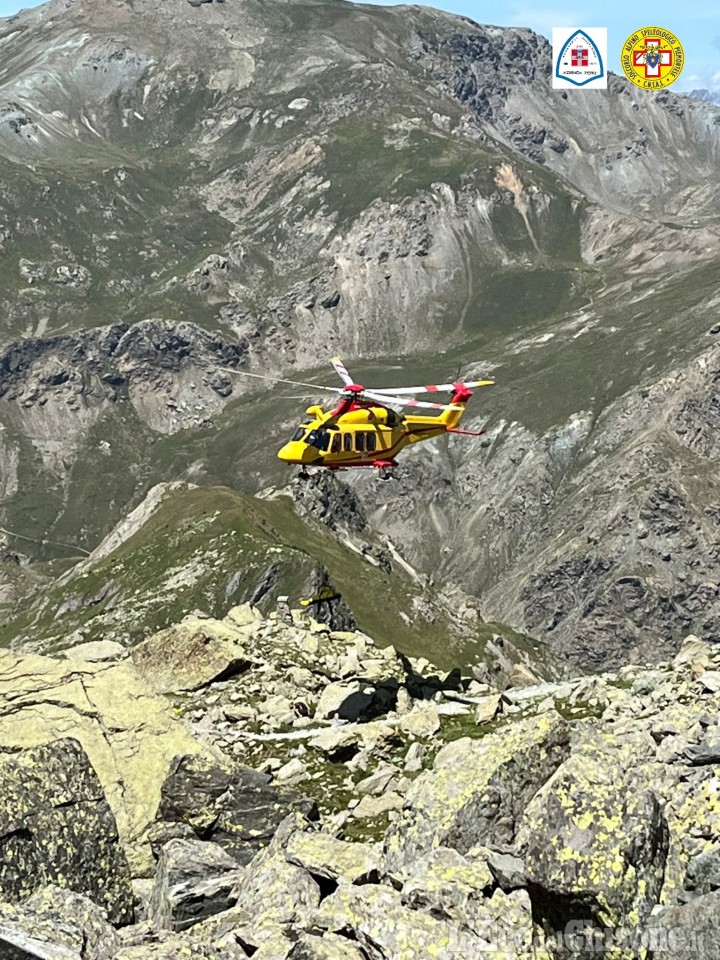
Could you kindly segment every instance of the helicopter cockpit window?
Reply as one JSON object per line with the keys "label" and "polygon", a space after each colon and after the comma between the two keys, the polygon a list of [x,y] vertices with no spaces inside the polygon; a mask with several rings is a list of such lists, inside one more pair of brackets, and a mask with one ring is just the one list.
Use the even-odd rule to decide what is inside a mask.
{"label": "helicopter cockpit window", "polygon": [[304,435],[305,431],[303,428],[299,427],[292,436],[292,441],[298,441],[302,439]]}
{"label": "helicopter cockpit window", "polygon": [[325,430],[321,429],[311,430],[306,439],[306,442],[311,445],[322,451],[327,451],[330,444],[330,434]]}

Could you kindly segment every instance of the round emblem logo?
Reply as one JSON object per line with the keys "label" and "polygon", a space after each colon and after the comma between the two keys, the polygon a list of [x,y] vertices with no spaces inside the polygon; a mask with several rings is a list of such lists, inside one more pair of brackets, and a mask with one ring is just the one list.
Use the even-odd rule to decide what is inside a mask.
{"label": "round emblem logo", "polygon": [[621,56],[621,64],[626,77],[635,85],[644,89],[661,89],[669,86],[679,77],[684,65],[684,53],[682,45],[674,34],[662,27],[652,26],[639,29],[628,38],[623,45]]}

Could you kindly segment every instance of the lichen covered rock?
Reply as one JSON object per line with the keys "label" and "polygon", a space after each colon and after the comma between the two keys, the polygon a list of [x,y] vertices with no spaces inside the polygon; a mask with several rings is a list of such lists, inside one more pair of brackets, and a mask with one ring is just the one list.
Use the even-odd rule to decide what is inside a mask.
{"label": "lichen covered rock", "polygon": [[407,960],[414,957],[441,960],[467,960],[471,957],[480,956],[487,943],[460,929],[454,924],[433,917],[428,914],[408,909],[402,902],[400,895],[390,887],[370,885],[357,887],[341,884],[335,893],[323,901],[315,917],[316,925],[332,932],[350,932],[352,938],[384,960]]}
{"label": "lichen covered rock", "polygon": [[50,884],[66,887],[87,897],[105,909],[110,920],[117,924],[130,923],[133,918],[133,896],[128,863],[119,841],[116,823],[94,770],[80,744],[71,738],[15,753],[0,755],[0,897],[10,901],[20,901]]}
{"label": "lichen covered rock", "polygon": [[385,847],[388,870],[402,875],[418,855],[442,845],[465,853],[472,847],[492,839],[495,844],[512,843],[518,823],[529,801],[568,755],[570,747],[566,723],[554,712],[531,720],[504,727],[498,732],[479,739],[464,738],[444,746],[437,755],[433,769],[420,775],[407,794],[406,809],[387,834]]}
{"label": "lichen covered rock", "polygon": [[239,864],[216,844],[178,839],[168,841],[161,852],[150,902],[149,916],[156,928],[177,931],[187,929],[207,917],[221,912],[235,905],[234,889],[243,874]]}
{"label": "lichen covered rock", "polygon": [[0,903],[0,956],[6,960],[22,960],[33,957],[43,960],[108,960],[120,949],[121,940],[107,919],[106,912],[86,897],[70,890],[51,885],[44,888],[18,905]]}
{"label": "lichen covered rock", "polygon": [[0,649],[0,746],[12,749],[36,746],[61,737],[71,736],[80,742],[101,784],[134,874],[149,874],[155,869],[147,833],[156,816],[162,786],[174,757],[179,754],[204,753],[207,749],[192,736],[176,716],[168,702],[155,694],[130,663],[83,663],[35,655],[20,655]]}
{"label": "lichen covered rock", "polygon": [[[529,804],[517,841],[524,853],[527,881],[536,921],[551,936],[565,929],[569,922],[586,924],[602,936],[607,929],[613,931],[616,957],[632,957],[632,951],[621,946],[648,918],[660,896],[669,841],[668,827],[657,796],[598,744],[596,750],[585,750],[573,755]],[[586,956],[585,951],[566,953],[560,945],[556,956]]]}
{"label": "lichen covered rock", "polygon": [[381,866],[381,852],[376,845],[346,842],[324,833],[303,831],[297,831],[289,838],[285,851],[286,860],[305,869],[308,873],[334,880],[341,879],[349,883],[362,883],[378,876]]}

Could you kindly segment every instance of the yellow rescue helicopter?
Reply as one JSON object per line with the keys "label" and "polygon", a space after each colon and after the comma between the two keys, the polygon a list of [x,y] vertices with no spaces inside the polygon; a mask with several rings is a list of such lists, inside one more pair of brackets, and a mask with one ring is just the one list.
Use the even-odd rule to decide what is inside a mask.
{"label": "yellow rescue helicopter", "polygon": [[[481,435],[484,431],[460,430],[459,424],[474,388],[493,385],[494,381],[489,379],[414,387],[368,389],[353,381],[341,359],[335,356],[331,362],[344,384],[342,389],[236,371],[242,375],[308,387],[339,395],[339,403],[329,411],[318,405],[307,407],[306,414],[309,420],[300,425],[290,440],[276,454],[282,461],[300,466],[302,477],[307,467],[323,467],[333,470],[363,467],[378,468],[381,477],[387,477],[391,468],[397,466],[397,456],[405,446],[447,434]],[[444,392],[452,392],[451,402],[445,404],[414,399],[416,395]],[[398,408],[409,407],[440,411],[436,416],[402,414]]]}

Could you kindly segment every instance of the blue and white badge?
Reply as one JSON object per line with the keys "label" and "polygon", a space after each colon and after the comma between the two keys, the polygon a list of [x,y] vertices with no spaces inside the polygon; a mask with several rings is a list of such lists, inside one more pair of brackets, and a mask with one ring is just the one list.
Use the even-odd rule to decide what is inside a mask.
{"label": "blue and white badge", "polygon": [[557,89],[582,88],[587,89],[607,89],[607,28],[582,27],[553,27],[553,67],[552,88]]}

